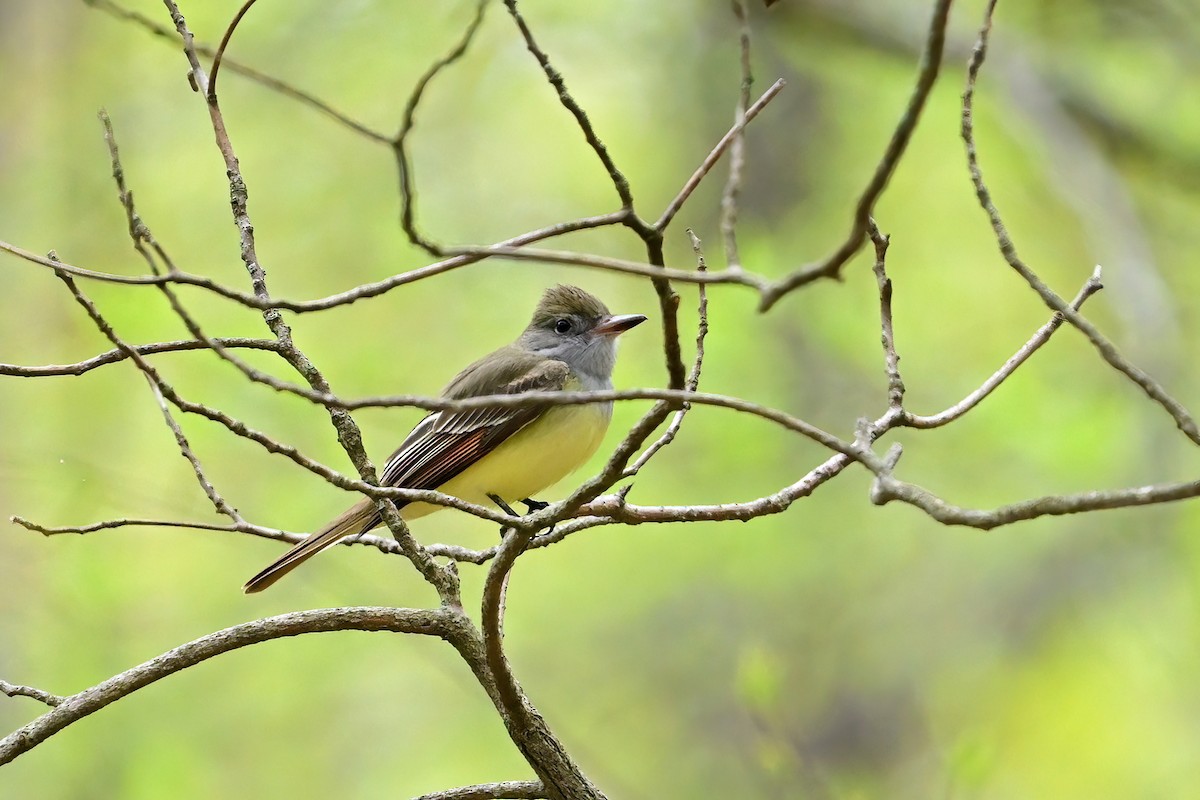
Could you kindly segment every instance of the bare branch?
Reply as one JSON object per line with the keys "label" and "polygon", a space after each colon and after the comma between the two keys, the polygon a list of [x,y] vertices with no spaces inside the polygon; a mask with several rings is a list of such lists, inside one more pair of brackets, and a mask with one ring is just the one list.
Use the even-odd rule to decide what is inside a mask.
{"label": "bare branch", "polygon": [[75,276],[114,284],[155,286],[173,283],[197,286],[250,307],[257,308],[288,308],[287,304],[265,303],[252,295],[229,288],[206,277],[183,272],[155,275],[127,276],[96,271],[78,267],[66,262],[52,260],[0,240],[0,249],[31,263],[46,267],[55,272],[63,272]]}
{"label": "bare branch", "polygon": [[[174,0],[164,0],[184,44],[184,50],[192,67],[192,76],[205,98],[216,142],[225,162],[234,221],[239,233],[241,256],[251,280],[255,296],[261,300],[269,299],[265,272],[257,257],[254,230],[248,211],[248,194],[215,92],[210,91],[195,51],[192,35]],[[424,551],[413,536],[390,498],[376,498],[376,506],[383,520],[415,567],[446,603],[461,606],[456,577],[436,564]],[[281,344],[280,355],[301,375],[314,391],[330,393],[330,386],[313,362],[293,343],[290,329],[277,308],[269,308],[262,315],[265,323]],[[365,451],[360,430],[346,409],[326,407],[340,443],[363,480],[369,484],[377,484],[375,469]]]}
{"label": "bare branch", "polygon": [[84,278],[125,285],[158,286],[172,283],[199,287],[253,309],[264,310],[274,309],[302,313],[326,310],[382,295],[398,287],[482,261],[490,257],[566,264],[688,283],[731,284],[751,287],[761,294],[768,290],[769,281],[756,274],[728,269],[708,272],[702,275],[694,271],[667,268],[656,265],[581,253],[524,247],[529,243],[575,231],[621,223],[626,217],[622,211],[550,226],[489,246],[450,248],[454,255],[443,260],[323,298],[301,301],[268,297],[262,298],[227,287],[207,277],[180,271],[164,275],[127,276],[90,270],[61,261],[55,262],[1,240],[0,248],[29,262]]}
{"label": "bare branch", "polygon": [[[207,342],[198,339],[152,343],[144,345],[130,345],[131,349],[143,356],[169,352],[178,352],[210,349],[209,342],[216,342],[221,348],[232,349],[243,348],[277,352],[280,346],[276,340],[241,337],[215,337]],[[80,362],[63,365],[24,366],[11,364],[0,364],[0,375],[27,377],[78,376],[99,367],[123,361],[129,357],[120,349],[113,349]]]}
{"label": "bare branch", "polygon": [[412,181],[412,166],[406,151],[407,140],[415,121],[415,113],[427,87],[433,78],[444,69],[460,59],[466,52],[482,22],[489,0],[478,0],[474,15],[459,41],[448,53],[437,60],[419,77],[406,103],[400,128],[391,143],[399,174],[401,202],[401,225],[410,242],[436,257],[443,255],[443,248],[422,236],[417,230],[415,224],[415,208],[416,196]]}
{"label": "bare branch", "polygon": [[553,67],[547,54],[537,43],[523,17],[518,10],[516,0],[503,0],[526,43],[527,48],[540,65],[545,76],[555,90],[561,104],[571,113],[589,145],[600,161],[608,175],[618,195],[623,209],[632,213],[634,201],[628,180],[616,165],[607,148],[597,135],[586,113],[570,93],[561,74]]}
{"label": "bare branch", "polygon": [[717,143],[686,182],[679,192],[668,204],[661,217],[652,226],[660,232],[664,231],[674,217],[699,184],[734,141],[740,137],[746,125],[756,117],[766,106],[787,84],[783,79],[778,79],[763,94],[727,132]]}
{"label": "bare branch", "polygon": [[13,684],[0,679],[0,692],[9,697],[27,697],[38,701],[52,708],[60,705],[66,699],[61,696],[50,693],[35,687]]}
{"label": "bare branch", "polygon": [[759,310],[768,311],[778,300],[791,291],[821,278],[838,278],[845,263],[860,250],[867,240],[868,224],[876,202],[882,194],[906,149],[937,78],[944,48],[946,27],[952,0],[937,0],[933,13],[921,59],[916,85],[905,110],[870,181],[857,202],[850,232],[841,246],[832,254],[823,260],[803,267],[771,286],[763,295]]}
{"label": "bare branch", "polygon": [[549,797],[540,781],[511,781],[468,786],[423,795],[413,800],[499,800]]}
{"label": "bare branch", "polygon": [[482,257],[488,256],[527,261],[565,264],[656,278],[663,278],[687,283],[706,284],[731,284],[747,286],[763,291],[767,290],[767,281],[759,276],[738,270],[728,269],[702,273],[695,271],[670,268],[591,254],[536,248],[495,245],[489,247],[461,248],[457,252],[468,252]]}
{"label": "bare branch", "polygon": [[[267,88],[313,109],[366,138],[384,144],[389,144],[389,137],[372,129],[342,113],[318,98],[281,80],[225,56],[221,63],[227,69]],[[177,32],[173,29],[160,24],[146,16],[109,0],[82,0],[88,5],[105,12],[117,18],[135,23],[150,33],[164,40],[173,46],[177,45]],[[216,57],[216,48],[200,43],[194,43],[197,53],[210,57]]]}
{"label": "bare branch", "polygon": [[202,465],[193,450],[186,436],[172,414],[166,400],[154,380],[147,380],[166,423],[172,432],[182,456],[188,461],[201,488],[218,513],[227,516],[236,523],[244,521],[238,511],[230,505],[218,491],[206,475]]}
{"label": "bare branch", "polygon": [[877,476],[872,488],[871,499],[873,503],[880,505],[896,500],[915,506],[942,524],[967,526],[987,530],[1005,525],[1049,515],[1054,516],[1093,511],[1133,507],[1177,501],[1200,496],[1200,480],[1106,491],[1092,491],[1073,494],[1041,497],[997,508],[989,511],[964,508],[950,504],[921,487],[898,480],[885,473]]}
{"label": "bare branch", "polygon": [[211,103],[216,101],[216,84],[219,71],[225,51],[237,27],[245,15],[257,0],[245,0],[227,27],[214,55],[208,83],[207,96]]}
{"label": "bare branch", "polygon": [[459,615],[445,608],[431,610],[402,608],[354,607],[297,612],[258,620],[230,627],[189,642],[74,695],[65,697],[53,709],[0,740],[0,765],[8,763],[68,726],[156,681],[233,650],[271,640],[304,634],[337,631],[386,631],[433,636],[454,642],[469,635],[465,628],[471,624]]}
{"label": "bare branch", "polygon": [[1112,343],[1063,299],[1046,285],[1019,256],[984,180],[978,160],[973,121],[973,99],[979,71],[985,59],[996,0],[989,0],[982,25],[968,67],[967,85],[963,95],[961,135],[966,147],[968,167],[978,200],[988,217],[1000,250],[1005,260],[1029,285],[1053,311],[1061,314],[1089,340],[1103,359],[1115,369],[1127,377],[1170,415],[1181,432],[1195,444],[1200,444],[1200,428],[1185,407],[1167,393],[1165,389],[1146,373],[1123,357]]}
{"label": "bare branch", "polygon": [[[669,506],[639,506],[626,502],[626,492],[595,498],[575,510],[580,516],[566,523],[557,525],[552,533],[534,537],[531,548],[552,544],[574,533],[601,525],[707,521],[742,521],[784,512],[796,501],[810,495],[818,488],[838,475],[857,459],[840,453],[832,456],[811,470],[799,480],[775,493],[744,502],[707,505]],[[865,449],[898,424],[899,414],[890,409],[884,416],[863,426],[860,445]],[[887,464],[882,460],[873,460],[871,469],[885,470]],[[492,557],[491,551],[478,551],[483,560]]]}
{"label": "bare branch", "polygon": [[895,345],[892,312],[892,283],[886,272],[886,254],[889,244],[890,238],[882,234],[873,219],[868,219],[868,232],[875,249],[875,262],[873,270],[877,280],[880,298],[881,338],[885,359],[885,369],[888,381],[888,408],[898,410],[902,408],[905,388],[899,369],[899,357]]}
{"label": "bare branch", "polygon": [[[699,296],[698,305],[698,326],[696,340],[696,354],[685,387],[687,391],[695,392],[698,388],[704,356],[704,343],[709,330],[706,286],[702,282],[698,287]],[[691,406],[685,402],[673,415],[666,431],[639,456],[631,465],[624,469],[621,475],[622,479],[634,476],[655,454],[674,440],[680,430],[684,417]],[[697,258],[697,271],[703,273],[707,268],[699,239],[689,227],[687,232],[691,240],[693,250]]]}
{"label": "bare branch", "polygon": [[[513,674],[503,648],[503,624],[504,598],[508,577],[517,557],[523,552],[532,535],[531,531],[510,530],[498,550],[485,578],[481,614],[481,630],[487,667],[496,688],[495,701],[516,745],[553,797],[582,797],[604,800],[604,794],[590,782],[559,741],[545,728],[543,720],[529,701]],[[516,733],[544,729],[544,734],[535,738]]]}
{"label": "bare branch", "polygon": [[[905,413],[903,424],[909,427],[924,429],[939,427],[957,419],[980,403],[1032,355],[1045,344],[1066,319],[1056,312],[1049,321],[1035,332],[1032,337],[991,376],[983,384],[954,405],[937,414],[926,416]],[[1078,310],[1088,298],[1103,288],[1101,281],[1101,270],[1098,265],[1071,303],[1072,308]]]}
{"label": "bare branch", "polygon": [[[80,526],[45,526],[15,515],[9,518],[11,522],[32,531],[48,536],[71,534],[81,535],[90,533],[127,527],[159,527],[224,532],[247,533],[262,538],[294,544],[307,538],[308,533],[296,533],[255,525],[244,520],[233,524],[222,524],[193,521],[178,521],[138,518],[124,518],[108,520]],[[344,538],[339,544],[369,546],[389,554],[404,554],[394,539],[368,534]],[[440,555],[432,550],[430,555]]]}
{"label": "bare branch", "polygon": [[[126,186],[124,169],[120,160],[119,151],[110,117],[103,109],[99,115],[104,131],[104,137],[109,149],[113,176],[118,188],[119,198],[127,216],[128,231],[136,251],[143,256],[152,272],[158,274],[160,270],[159,261],[167,272],[172,273],[177,271],[174,263],[136,211],[132,193]],[[186,436],[171,412],[166,400],[154,379],[146,375],[148,383],[167,425],[172,432],[182,455],[188,461],[201,488],[218,513],[227,516],[236,523],[243,522],[241,516],[221,495],[206,475]],[[159,288],[192,335],[223,357],[237,364],[242,363],[205,335],[186,311],[169,285],[163,283]],[[145,249],[148,244],[153,253]]]}
{"label": "bare branch", "polygon": [[[722,196],[720,225],[725,248],[726,266],[731,269],[740,269],[741,265],[736,236],[738,206],[745,161],[745,130],[738,133],[731,145],[729,173]],[[744,126],[746,114],[750,104],[750,94],[753,84],[753,76],[751,68],[751,32],[748,13],[742,0],[732,0],[732,10],[739,24],[739,35],[741,79],[738,101],[735,108],[735,123]]]}

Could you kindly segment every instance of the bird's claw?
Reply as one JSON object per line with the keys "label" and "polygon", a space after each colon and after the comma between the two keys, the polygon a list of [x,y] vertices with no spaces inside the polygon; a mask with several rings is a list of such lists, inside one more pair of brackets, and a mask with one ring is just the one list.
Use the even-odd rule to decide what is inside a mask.
{"label": "bird's claw", "polygon": [[[549,507],[550,503],[529,498],[525,498],[519,501],[528,508],[526,514],[531,514]],[[488,497],[503,511],[510,516],[517,517],[521,516],[509,504],[496,494],[489,494]],[[555,526],[552,525],[543,535],[547,535],[553,532]],[[503,538],[505,531],[510,530],[505,526],[501,526],[501,535]]]}

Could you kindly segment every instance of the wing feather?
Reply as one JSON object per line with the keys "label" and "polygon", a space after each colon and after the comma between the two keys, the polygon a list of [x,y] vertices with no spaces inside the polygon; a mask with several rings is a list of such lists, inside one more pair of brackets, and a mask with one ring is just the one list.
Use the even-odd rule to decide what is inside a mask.
{"label": "wing feather", "polygon": [[[389,460],[381,475],[381,485],[418,489],[435,489],[462,472],[543,414],[547,407],[485,407],[459,412],[442,411],[431,414],[421,421]],[[442,394],[449,399],[461,399],[488,394],[514,394],[529,391],[560,391],[565,385],[570,370],[564,362],[542,358],[514,347],[500,359],[484,359],[468,367]],[[498,391],[482,388],[501,386]]]}

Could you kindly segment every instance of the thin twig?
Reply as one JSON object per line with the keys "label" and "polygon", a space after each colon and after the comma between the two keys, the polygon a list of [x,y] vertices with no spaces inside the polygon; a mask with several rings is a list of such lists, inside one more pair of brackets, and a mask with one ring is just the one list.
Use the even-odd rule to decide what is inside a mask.
{"label": "thin twig", "polygon": [[1090,341],[1099,354],[1108,364],[1128,378],[1170,415],[1181,432],[1195,444],[1200,444],[1200,428],[1186,408],[1145,372],[1122,356],[1113,344],[1094,326],[1044,283],[1038,276],[1019,256],[984,180],[978,159],[973,120],[973,101],[978,74],[985,60],[996,0],[989,0],[968,67],[968,75],[963,97],[960,133],[965,145],[969,172],[980,204],[987,215],[1002,255],[1009,266],[1023,278],[1051,310],[1061,314]]}
{"label": "thin twig", "polygon": [[203,491],[218,513],[227,516],[236,523],[244,521],[239,512],[226,501],[207,476],[201,463],[192,448],[185,434],[171,412],[170,407],[155,382],[148,379],[149,385],[166,423],[172,432],[181,454],[189,463],[197,480]]}
{"label": "thin twig", "polygon": [[880,505],[896,500],[915,506],[942,524],[967,526],[985,530],[1041,517],[1151,505],[1200,497],[1200,480],[1104,491],[1100,490],[1063,495],[1040,497],[989,510],[968,509],[951,504],[919,486],[899,480],[886,473],[876,476],[871,495],[872,502]]}
{"label": "thin twig", "polygon": [[867,240],[867,226],[876,202],[882,194],[901,159],[915,130],[938,75],[945,43],[946,28],[952,0],[937,0],[931,20],[922,55],[916,84],[903,114],[868,184],[857,201],[849,234],[836,251],[822,261],[802,267],[770,287],[764,294],[759,309],[765,312],[787,293],[821,278],[838,278],[845,263],[860,250]]}
{"label": "thin twig", "polygon": [[210,101],[216,101],[216,82],[225,51],[237,27],[245,15],[257,0],[245,0],[228,25],[213,57],[212,66],[210,71],[207,94]]}
{"label": "thin twig", "polygon": [[561,104],[571,113],[590,147],[599,159],[615,188],[623,209],[632,211],[634,203],[632,193],[628,180],[617,166],[607,148],[596,133],[586,113],[570,93],[561,74],[553,67],[547,54],[539,45],[518,9],[516,0],[504,0],[505,5],[523,37],[527,48],[540,65],[545,76],[554,89]]}
{"label": "thin twig", "polygon": [[0,679],[0,692],[9,697],[28,697],[53,708],[61,705],[65,698],[34,687],[14,684]]}
{"label": "thin twig", "polygon": [[[239,233],[241,256],[250,278],[255,296],[261,300],[269,299],[266,274],[257,256],[254,229],[248,210],[248,194],[216,94],[210,90],[194,47],[194,39],[174,0],[163,0],[181,37],[195,83],[204,95],[217,145],[225,162],[234,221]],[[413,536],[390,498],[376,498],[377,510],[413,565],[446,603],[461,606],[456,578],[433,561]],[[290,328],[276,307],[262,311],[264,322],[281,344],[280,354],[304,379],[314,391],[330,392],[330,386],[316,366],[293,342]],[[329,417],[341,445],[363,480],[369,484],[377,484],[375,469],[366,453],[359,428],[346,409],[328,408]]]}
{"label": "thin twig", "polygon": [[746,127],[787,84],[783,79],[777,79],[746,111],[744,117],[738,120],[720,139],[685,183],[679,192],[668,204],[663,213],[653,226],[658,231],[664,231],[686,201],[728,148],[741,134]]}
{"label": "thin twig", "polygon": [[263,298],[227,287],[207,277],[181,271],[170,274],[129,276],[95,271],[64,262],[55,262],[0,240],[0,249],[29,262],[78,277],[123,285],[154,286],[177,284],[199,287],[256,310],[274,309],[302,313],[322,311],[382,295],[398,287],[476,263],[490,257],[564,264],[688,283],[726,284],[745,286],[757,290],[761,296],[769,287],[769,280],[753,273],[727,269],[704,273],[582,253],[524,247],[525,244],[575,231],[621,223],[625,216],[621,211],[544,228],[489,246],[451,248],[457,255],[375,282],[362,284],[347,291],[312,300],[299,301],[270,297]]}
{"label": "thin twig", "polygon": [[[389,137],[344,114],[313,95],[272,76],[224,56],[221,62],[224,68],[313,109],[366,138],[382,144],[389,144]],[[160,24],[146,16],[109,0],[83,0],[86,4],[120,19],[135,23],[150,33],[174,46],[178,44],[178,35],[174,29]],[[198,53],[207,57],[215,57],[217,49],[202,43],[195,43],[195,48]]]}
{"label": "thin twig", "polygon": [[256,308],[289,307],[285,305],[264,303],[252,295],[228,288],[206,277],[183,272],[149,275],[128,276],[91,270],[60,261],[54,261],[0,240],[0,249],[31,263],[46,267],[55,272],[64,272],[75,276],[114,284],[155,286],[172,283],[197,286],[250,307]]}
{"label": "thin twig", "polygon": [[[159,261],[168,273],[177,272],[175,264],[136,211],[132,192],[128,189],[110,116],[102,110],[99,115],[104,131],[104,137],[109,150],[113,177],[118,189],[119,199],[126,213],[129,234],[135,249],[144,257],[152,272],[159,274]],[[147,376],[148,383],[167,425],[172,432],[182,455],[188,461],[201,488],[218,513],[227,516],[237,524],[244,521],[236,509],[227,502],[208,478],[180,425],[175,419],[163,394],[154,380]],[[192,335],[223,357],[235,363],[242,363],[217,343],[205,336],[189,313],[184,308],[170,285],[162,284],[158,287]],[[153,254],[145,248],[147,244],[153,250]]]}
{"label": "thin twig", "polygon": [[[80,535],[128,527],[156,527],[250,534],[262,538],[294,544],[308,538],[308,533],[297,533],[255,525],[244,521],[232,524],[209,523],[197,521],[180,521],[138,518],[123,518],[107,520],[79,526],[46,526],[29,520],[23,517],[14,515],[9,518],[11,522],[32,531],[48,536],[75,534]],[[345,545],[360,545],[372,547],[388,554],[403,554],[394,539],[369,534],[343,538],[339,543]]]}
{"label": "thin twig", "polygon": [[444,69],[463,57],[481,25],[489,0],[479,0],[476,5],[475,13],[457,44],[445,55],[434,62],[418,79],[406,102],[399,131],[390,141],[398,169],[401,201],[401,225],[411,243],[423,249],[435,257],[440,257],[444,251],[442,247],[422,236],[415,226],[415,212],[416,194],[413,186],[412,167],[406,149],[408,137],[414,126],[416,111],[427,87],[434,77]]}
{"label": "thin twig", "polygon": [[[685,387],[686,391],[695,392],[698,388],[704,356],[704,343],[709,329],[707,307],[707,294],[705,284],[701,283],[698,287],[699,296],[698,305],[698,322],[696,340],[696,352]],[[671,443],[676,437],[686,414],[691,407],[690,403],[685,402],[675,411],[665,432],[654,442],[629,466],[621,474],[622,479],[632,477],[662,449]],[[697,259],[697,271],[704,272],[707,268],[699,239],[690,228],[686,230],[691,240],[692,247]]]}
{"label": "thin twig", "polygon": [[885,370],[888,382],[888,405],[890,409],[902,409],[905,389],[899,368],[899,356],[895,347],[892,311],[892,283],[886,272],[886,253],[891,238],[881,233],[874,220],[870,218],[868,229],[870,238],[875,248],[875,261],[873,270],[876,277],[880,297],[881,341],[885,358]]}
{"label": "thin twig", "polygon": [[[104,133],[104,139],[109,150],[112,174],[118,190],[118,199],[126,214],[128,234],[136,252],[142,256],[152,274],[157,276],[165,272],[171,274],[179,273],[176,264],[159,244],[136,210],[133,199],[133,193],[128,189],[111,120],[106,110],[101,109],[98,114]],[[158,284],[165,291],[169,291],[168,284]]]}
{"label": "thin twig", "polygon": [[[903,424],[909,427],[924,429],[939,427],[957,419],[976,406],[1010,376],[1014,371],[1047,342],[1065,321],[1063,315],[1055,312],[1048,322],[1044,325],[980,386],[954,405],[936,414],[925,416],[905,412]],[[1101,270],[1098,265],[1071,303],[1072,308],[1078,310],[1088,298],[1103,288],[1101,281]]]}
{"label": "thin twig", "polygon": [[8,763],[70,725],[152,683],[227,652],[271,640],[304,634],[338,631],[386,631],[433,636],[456,642],[470,636],[469,621],[447,608],[432,610],[401,608],[358,607],[302,611],[248,622],[218,631],[173,649],[151,660],[123,672],[79,693],[66,697],[51,710],[0,740],[0,765]]}
{"label": "thin twig", "polygon": [[[720,225],[725,249],[726,266],[731,269],[741,269],[741,262],[737,243],[736,230],[738,215],[738,205],[745,163],[745,134],[743,129],[737,134],[730,148],[729,172],[722,196]],[[753,76],[751,66],[751,30],[748,13],[742,0],[732,0],[732,10],[739,24],[740,71],[741,75],[738,100],[735,107],[735,123],[744,126],[746,114],[750,105],[750,95],[753,85]]]}
{"label": "thin twig", "polygon": [[[74,364],[26,366],[10,364],[0,364],[0,375],[27,377],[78,376],[97,368],[126,360],[128,356],[121,350],[113,349]],[[209,342],[194,339],[190,340],[159,342],[142,345],[131,345],[132,349],[142,355],[210,349]],[[242,337],[219,337],[210,340],[227,349],[242,348],[277,352],[279,346],[277,340]]]}
{"label": "thin twig", "polygon": [[730,284],[746,286],[762,291],[766,289],[768,282],[759,276],[739,270],[729,269],[703,272],[672,268],[585,253],[537,248],[495,245],[488,247],[473,248],[462,250],[478,255],[517,260],[570,265],[650,277],[660,277],[685,283],[706,284]]}

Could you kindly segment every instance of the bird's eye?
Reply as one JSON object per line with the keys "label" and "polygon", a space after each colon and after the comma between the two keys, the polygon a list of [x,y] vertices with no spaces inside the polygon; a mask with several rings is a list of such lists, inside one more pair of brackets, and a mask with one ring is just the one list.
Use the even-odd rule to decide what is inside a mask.
{"label": "bird's eye", "polygon": [[565,334],[570,332],[572,326],[570,320],[564,318],[556,320],[554,327],[555,332],[559,334]]}

